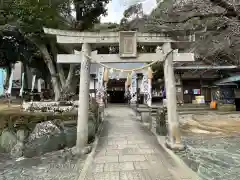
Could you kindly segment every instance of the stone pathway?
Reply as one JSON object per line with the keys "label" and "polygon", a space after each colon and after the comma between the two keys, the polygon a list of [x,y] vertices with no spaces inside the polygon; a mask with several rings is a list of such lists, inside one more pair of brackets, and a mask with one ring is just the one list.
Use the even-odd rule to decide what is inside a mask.
{"label": "stone pathway", "polygon": [[104,123],[100,138],[93,161],[88,168],[88,172],[85,178],[87,180],[175,180],[169,170],[169,166],[174,168],[175,165],[171,158],[162,148],[158,143],[155,137],[145,128],[136,119],[135,113],[127,107],[119,106],[109,107],[107,110],[108,115]]}

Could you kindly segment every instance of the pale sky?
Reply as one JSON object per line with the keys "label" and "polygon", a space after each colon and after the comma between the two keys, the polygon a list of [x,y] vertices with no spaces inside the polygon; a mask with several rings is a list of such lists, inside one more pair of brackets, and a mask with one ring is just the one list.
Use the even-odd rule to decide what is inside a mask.
{"label": "pale sky", "polygon": [[103,17],[101,18],[101,22],[106,22],[119,23],[123,16],[123,13],[125,9],[136,2],[142,2],[143,6],[144,15],[145,14],[149,14],[156,6],[156,0],[112,0],[107,6],[108,11],[108,15],[105,17]]}

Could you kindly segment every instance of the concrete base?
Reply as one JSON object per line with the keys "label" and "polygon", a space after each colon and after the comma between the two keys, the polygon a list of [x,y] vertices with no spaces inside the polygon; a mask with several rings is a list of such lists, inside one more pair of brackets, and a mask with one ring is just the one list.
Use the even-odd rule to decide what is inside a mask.
{"label": "concrete base", "polygon": [[168,137],[166,137],[165,142],[166,147],[170,149],[171,149],[171,150],[176,152],[177,151],[182,151],[186,149],[186,146],[184,144],[180,143],[174,143],[170,141]]}
{"label": "concrete base", "polygon": [[71,152],[73,155],[77,155],[80,156],[85,154],[89,154],[91,152],[92,148],[91,146],[87,146],[82,149],[80,149],[75,146],[76,147],[71,148]]}

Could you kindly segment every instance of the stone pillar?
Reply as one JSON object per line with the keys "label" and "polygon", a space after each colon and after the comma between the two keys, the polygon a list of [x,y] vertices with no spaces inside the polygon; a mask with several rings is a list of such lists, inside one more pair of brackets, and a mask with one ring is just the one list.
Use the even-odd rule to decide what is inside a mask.
{"label": "stone pillar", "polygon": [[[173,66],[173,52],[172,52],[165,61],[164,64],[164,75],[166,91],[167,106],[168,126],[168,137],[166,140],[166,145],[171,149],[176,150],[180,150],[184,149],[184,147],[181,143],[180,131],[179,126],[179,119],[177,111],[176,89],[176,85]],[[171,44],[166,42],[163,46],[163,50],[164,54],[171,52]]]}
{"label": "stone pillar", "polygon": [[79,101],[78,114],[77,133],[77,139],[76,146],[79,151],[79,152],[84,148],[88,141],[88,119],[89,99],[89,93],[90,73],[90,60],[89,58],[84,55],[86,55],[90,56],[91,52],[91,48],[89,44],[85,43],[82,46],[82,51],[83,53],[81,65],[80,81],[79,94]]}

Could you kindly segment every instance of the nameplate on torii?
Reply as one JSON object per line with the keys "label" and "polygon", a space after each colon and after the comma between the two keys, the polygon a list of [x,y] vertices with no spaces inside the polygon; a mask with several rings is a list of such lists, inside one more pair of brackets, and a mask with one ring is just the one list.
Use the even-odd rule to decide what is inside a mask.
{"label": "nameplate on torii", "polygon": [[120,31],[119,34],[119,56],[122,58],[136,58],[137,56],[137,32],[133,31]]}
{"label": "nameplate on torii", "polygon": [[[157,60],[161,61],[165,61],[164,60],[167,54],[163,53],[162,51],[158,51],[155,53],[143,53],[137,54],[137,56],[136,57],[122,58],[117,54],[98,54],[97,51],[92,51],[91,54],[91,63],[97,63],[96,61],[103,63],[150,63]],[[75,51],[75,54],[58,54],[57,57],[57,63],[68,64],[80,64],[83,56],[81,51]],[[193,62],[194,60],[194,53],[183,53],[173,52],[173,61],[176,62]]]}

